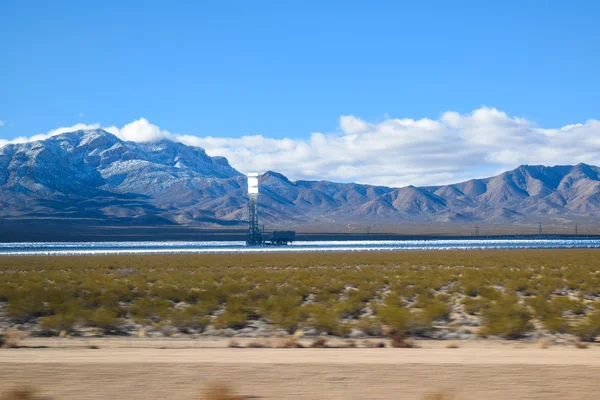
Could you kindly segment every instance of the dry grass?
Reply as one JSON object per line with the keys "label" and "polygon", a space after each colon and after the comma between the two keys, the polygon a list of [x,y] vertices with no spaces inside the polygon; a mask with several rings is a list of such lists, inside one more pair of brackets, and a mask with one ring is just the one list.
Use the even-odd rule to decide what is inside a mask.
{"label": "dry grass", "polygon": [[0,336],[0,348],[18,348],[20,342],[23,338],[23,333],[17,330],[12,329]]}
{"label": "dry grass", "polygon": [[262,341],[253,341],[249,342],[246,346],[248,348],[268,348],[272,347],[271,343],[269,341],[265,340],[260,340]]}
{"label": "dry grass", "polygon": [[327,346],[327,339],[322,337],[318,337],[313,340],[310,347],[315,348],[326,348]]}
{"label": "dry grass", "polygon": [[538,348],[542,349],[546,349],[550,347],[551,342],[547,338],[543,338],[539,340],[537,344]]}
{"label": "dry grass", "polygon": [[35,400],[40,398],[36,396],[36,391],[31,388],[21,388],[12,390],[7,392],[0,396],[0,400]]}
{"label": "dry grass", "polygon": [[344,343],[346,348],[356,348],[357,346],[357,342],[355,340],[351,339],[346,339]]}
{"label": "dry grass", "polygon": [[215,383],[210,385],[209,385],[203,395],[202,400],[241,400],[248,398],[245,396],[235,394],[229,385],[222,383]]}
{"label": "dry grass", "polygon": [[412,348],[416,347],[414,342],[411,338],[406,338],[405,335],[401,334],[396,334],[391,337],[391,347],[396,348]]}
{"label": "dry grass", "polygon": [[293,336],[288,338],[283,338],[277,341],[275,345],[276,348],[301,348],[305,347]]}
{"label": "dry grass", "polygon": [[428,394],[423,397],[423,400],[453,400],[454,396],[447,392],[441,391],[439,391],[434,393]]}
{"label": "dry grass", "polygon": [[453,342],[449,342],[445,347],[449,349],[456,349],[460,347],[458,344],[459,343]]}
{"label": "dry grass", "polygon": [[579,341],[574,343],[575,347],[579,349],[588,349],[589,347],[590,346],[586,343]]}
{"label": "dry grass", "polygon": [[295,339],[299,339],[303,337],[304,333],[305,332],[301,329],[299,329],[294,332],[293,336]]}
{"label": "dry grass", "polygon": [[232,339],[232,340],[229,341],[228,346],[228,347],[233,348],[242,348],[241,344],[237,341]]}

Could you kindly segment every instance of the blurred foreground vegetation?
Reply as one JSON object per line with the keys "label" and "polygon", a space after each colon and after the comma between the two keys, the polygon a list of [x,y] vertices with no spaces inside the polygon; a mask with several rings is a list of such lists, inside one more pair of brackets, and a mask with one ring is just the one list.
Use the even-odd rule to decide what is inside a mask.
{"label": "blurred foreground vegetation", "polygon": [[600,250],[507,250],[503,251],[473,251],[237,254],[207,255],[152,255],[41,257],[0,257],[0,303],[12,322],[18,324],[37,321],[48,335],[73,331],[78,326],[96,327],[107,333],[120,333],[120,327],[127,321],[154,326],[169,325],[181,331],[246,327],[252,321],[259,320],[292,333],[301,328],[343,336],[355,328],[371,335],[400,333],[419,334],[439,325],[446,325],[459,314],[481,320],[478,335],[520,338],[537,328],[549,333],[571,333],[584,340],[592,340],[600,334]]}

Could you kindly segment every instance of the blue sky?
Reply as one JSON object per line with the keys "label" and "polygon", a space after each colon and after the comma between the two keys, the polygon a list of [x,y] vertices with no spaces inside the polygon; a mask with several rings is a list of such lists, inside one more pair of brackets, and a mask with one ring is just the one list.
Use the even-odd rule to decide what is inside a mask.
{"label": "blue sky", "polygon": [[592,1],[201,1],[29,1],[3,0],[0,4],[0,122],[0,140],[33,135],[78,123],[123,126],[142,117],[172,133],[234,138],[247,135],[308,140],[312,132],[339,132],[341,116],[352,115],[374,125],[390,118],[437,119],[447,110],[467,115],[484,105],[527,120],[532,127],[555,128],[600,118],[600,2]]}

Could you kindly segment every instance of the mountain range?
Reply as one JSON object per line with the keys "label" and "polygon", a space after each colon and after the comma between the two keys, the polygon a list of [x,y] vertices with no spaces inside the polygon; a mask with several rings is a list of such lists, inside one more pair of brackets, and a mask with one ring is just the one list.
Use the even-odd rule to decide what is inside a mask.
{"label": "mountain range", "polygon": [[[246,177],[231,166],[225,158],[208,156],[203,149],[167,140],[150,143],[140,143],[124,141],[101,129],[65,133],[43,140],[0,147],[0,221],[59,221],[92,226],[165,226],[169,225],[215,227],[243,225],[246,218]],[[440,186],[395,188],[352,183],[337,183],[326,181],[291,181],[280,173],[269,171],[260,177],[260,213],[262,221],[274,226],[328,226],[356,223],[516,223],[543,220],[554,224],[600,217],[600,168],[584,164],[572,166],[522,166],[493,177]]]}

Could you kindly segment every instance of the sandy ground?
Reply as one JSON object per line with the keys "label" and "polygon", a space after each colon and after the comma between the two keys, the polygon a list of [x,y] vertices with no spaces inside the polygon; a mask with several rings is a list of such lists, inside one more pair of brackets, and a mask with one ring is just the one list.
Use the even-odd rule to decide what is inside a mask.
{"label": "sandy ground", "polygon": [[[600,399],[600,346],[594,345],[587,349],[578,349],[573,346],[554,346],[542,350],[535,345],[511,342],[458,342],[459,349],[447,349],[446,342],[418,341],[420,348],[410,349],[339,349],[238,349],[226,347],[229,339],[198,340],[148,339],[98,339],[30,339],[21,343],[27,348],[0,350],[0,392],[25,385],[38,387],[41,395],[57,400],[86,399],[178,399],[201,399],[205,387],[214,382],[227,382],[240,394],[265,399],[423,399],[427,394],[441,392],[453,395],[455,399]],[[87,346],[100,347],[91,350]]]}

